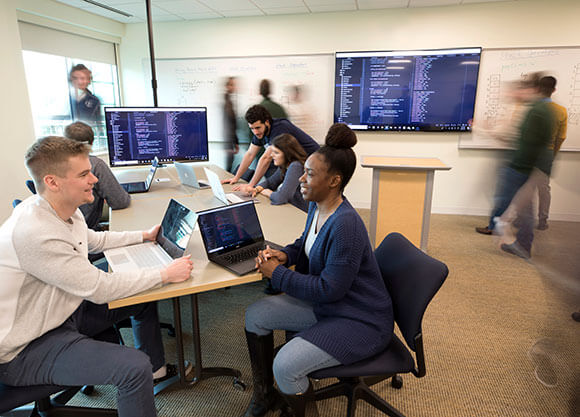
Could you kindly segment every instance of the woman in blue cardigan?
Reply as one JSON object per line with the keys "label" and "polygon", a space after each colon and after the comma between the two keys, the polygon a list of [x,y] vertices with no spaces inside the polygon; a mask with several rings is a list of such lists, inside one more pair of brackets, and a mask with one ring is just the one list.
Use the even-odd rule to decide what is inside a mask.
{"label": "woman in blue cardigan", "polygon": [[[393,316],[391,300],[382,278],[362,220],[344,196],[343,191],[355,170],[356,158],[352,148],[357,142],[355,133],[344,124],[334,124],[328,131],[325,145],[307,159],[304,173],[300,179],[302,196],[310,203],[306,226],[300,238],[280,251],[268,249],[260,253],[257,259],[258,268],[265,277],[271,278],[272,286],[286,294],[264,298],[249,306],[246,312],[245,326],[254,382],[253,398],[244,416],[261,416],[281,405],[273,385],[274,376],[282,394],[297,416],[304,415],[305,400],[311,391],[307,375],[315,370],[342,364],[348,364],[367,358],[385,349],[390,342],[393,330]],[[297,332],[296,336],[283,346],[273,361],[273,333],[275,329]],[[312,402],[314,409],[310,415],[318,415]],[[295,264],[295,271],[287,269]]]}

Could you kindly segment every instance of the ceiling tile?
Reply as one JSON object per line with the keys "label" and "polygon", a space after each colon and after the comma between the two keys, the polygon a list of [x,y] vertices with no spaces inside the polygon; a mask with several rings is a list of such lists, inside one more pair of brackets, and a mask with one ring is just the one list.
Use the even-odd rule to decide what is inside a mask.
{"label": "ceiling tile", "polygon": [[424,7],[439,6],[456,5],[460,4],[461,0],[410,0],[409,7]]}
{"label": "ceiling tile", "polygon": [[58,2],[66,4],[74,7],[81,8],[82,8],[89,5],[89,4],[81,0],[57,0]]}
{"label": "ceiling tile", "polygon": [[209,12],[205,13],[190,13],[180,14],[180,16],[186,20],[199,20],[206,19],[223,18],[223,16],[215,12]]}
{"label": "ceiling tile", "polygon": [[358,8],[361,10],[370,9],[393,8],[405,8],[408,6],[409,0],[358,0]]}
{"label": "ceiling tile", "polygon": [[324,12],[343,11],[356,10],[356,6],[355,4],[351,4],[343,3],[345,4],[325,5],[311,5],[309,4],[308,6],[312,12]]}
{"label": "ceiling tile", "polygon": [[356,7],[356,1],[354,0],[304,0],[304,2],[308,7],[315,6],[329,6],[336,5],[337,7],[341,7],[346,4],[352,5],[355,9]]}
{"label": "ceiling tile", "polygon": [[254,16],[263,16],[264,14],[260,9],[256,8],[249,10],[236,10],[232,11],[228,10],[220,10],[219,13],[224,15],[226,17],[233,17]]}
{"label": "ceiling tile", "polygon": [[254,3],[259,7],[263,9],[284,8],[304,7],[305,8],[303,0],[253,0]]}
{"label": "ceiling tile", "polygon": [[234,10],[249,10],[256,9],[255,4],[248,0],[198,0],[196,1],[205,5],[210,9],[218,12]]}
{"label": "ceiling tile", "polygon": [[186,14],[203,13],[207,13],[211,11],[209,8],[202,4],[195,1],[187,0],[180,0],[176,1],[172,1],[156,2],[155,6],[167,12],[179,15]]}

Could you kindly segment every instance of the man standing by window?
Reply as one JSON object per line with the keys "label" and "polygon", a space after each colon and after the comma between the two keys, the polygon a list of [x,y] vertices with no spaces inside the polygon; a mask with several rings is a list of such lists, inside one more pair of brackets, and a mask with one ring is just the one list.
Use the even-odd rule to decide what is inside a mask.
{"label": "man standing by window", "polygon": [[100,108],[101,104],[99,99],[87,88],[92,80],[92,73],[84,64],[77,64],[72,67],[69,78],[71,85],[71,92],[70,97],[72,112],[72,118],[76,121],[83,121],[95,126],[101,117],[101,113]]}

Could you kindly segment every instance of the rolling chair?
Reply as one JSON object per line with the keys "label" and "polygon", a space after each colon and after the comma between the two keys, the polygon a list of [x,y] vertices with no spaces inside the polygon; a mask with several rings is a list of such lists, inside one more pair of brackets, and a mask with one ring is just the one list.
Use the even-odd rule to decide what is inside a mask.
{"label": "rolling chair", "polygon": [[[369,387],[390,377],[393,388],[402,388],[403,381],[399,374],[411,373],[418,378],[425,376],[426,372],[421,323],[426,308],[445,280],[448,274],[448,269],[446,265],[422,252],[399,233],[390,233],[374,252],[393,304],[394,318],[408,347],[394,334],[391,342],[387,349],[373,357],[348,365],[341,365],[316,371],[308,375],[314,379],[338,378],[339,382],[314,391],[310,400],[318,401],[339,396],[346,396],[348,400],[346,417],[354,417],[358,398],[362,399],[375,408],[392,417],[405,417],[400,412],[373,391]],[[303,411],[295,410],[297,417],[304,416]],[[415,360],[409,350],[415,352]]]}

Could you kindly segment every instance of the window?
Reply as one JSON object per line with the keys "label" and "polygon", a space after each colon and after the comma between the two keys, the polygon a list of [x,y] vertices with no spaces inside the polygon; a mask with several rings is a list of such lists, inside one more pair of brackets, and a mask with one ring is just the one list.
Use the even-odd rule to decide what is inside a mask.
{"label": "window", "polygon": [[34,122],[35,134],[38,138],[49,135],[63,135],[64,128],[73,121],[74,90],[69,81],[69,73],[72,67],[77,64],[84,64],[92,73],[92,81],[87,89],[100,100],[100,115],[93,127],[95,131],[95,141],[93,145],[93,152],[107,152],[107,145],[103,107],[108,106],[120,106],[120,98],[117,71],[117,66],[108,63],[92,62],[85,59],[78,59],[38,52],[23,50],[23,57],[29,95]]}

